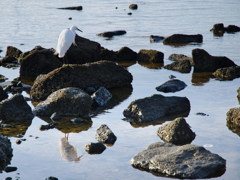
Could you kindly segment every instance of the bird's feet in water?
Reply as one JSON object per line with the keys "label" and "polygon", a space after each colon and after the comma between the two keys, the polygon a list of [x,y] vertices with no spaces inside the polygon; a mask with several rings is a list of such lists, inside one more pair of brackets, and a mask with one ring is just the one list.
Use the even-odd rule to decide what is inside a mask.
{"label": "bird's feet in water", "polygon": [[61,66],[65,66],[73,68],[74,67],[70,64],[64,64]]}

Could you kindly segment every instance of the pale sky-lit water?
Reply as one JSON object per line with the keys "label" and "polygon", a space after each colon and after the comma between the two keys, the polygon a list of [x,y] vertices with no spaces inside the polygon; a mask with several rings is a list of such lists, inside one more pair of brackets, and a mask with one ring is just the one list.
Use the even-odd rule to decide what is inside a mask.
{"label": "pale sky-lit water", "polygon": [[[40,131],[39,126],[47,123],[36,116],[24,136],[27,140],[20,145],[15,144],[17,138],[11,137],[14,156],[10,164],[19,168],[16,172],[0,174],[0,180],[9,177],[22,180],[37,179],[44,179],[50,176],[55,176],[62,180],[89,179],[132,179],[169,179],[161,177],[156,177],[149,173],[132,168],[129,162],[131,158],[151,144],[161,140],[156,133],[161,124],[142,127],[133,126],[129,123],[122,120],[124,117],[122,112],[133,100],[150,96],[154,94],[162,94],[166,96],[176,96],[187,97],[191,104],[191,110],[189,116],[185,118],[197,135],[192,144],[203,146],[208,143],[213,147],[205,147],[212,152],[218,154],[227,160],[227,169],[223,176],[216,178],[220,180],[231,179],[240,179],[240,157],[239,153],[240,147],[239,136],[228,129],[226,125],[226,112],[233,107],[240,107],[237,98],[237,90],[240,86],[240,78],[230,81],[221,81],[211,78],[197,86],[194,80],[194,73],[183,74],[165,69],[151,69],[143,65],[135,64],[127,68],[133,75],[133,91],[129,93],[127,98],[111,109],[92,118],[92,124],[87,131],[69,134],[69,143],[76,148],[79,156],[83,154],[80,162],[68,162],[60,156],[59,141],[66,135],[59,130],[53,129],[46,131]],[[33,0],[0,0],[0,15],[1,19],[0,26],[0,41],[1,57],[5,56],[6,47],[10,45],[18,48],[24,52],[32,49],[37,45],[47,48],[56,48],[58,35],[65,28],[76,24],[84,33],[76,32],[81,36],[100,43],[103,47],[116,51],[125,45],[137,52],[141,49],[154,49],[164,53],[164,64],[169,64],[168,56],[173,53],[191,56],[192,49],[197,48],[203,49],[215,56],[226,56],[240,66],[240,33],[230,34],[226,33],[221,37],[215,37],[210,30],[214,24],[223,22],[225,26],[232,25],[240,25],[240,0],[212,0],[198,1],[184,0],[160,1],[156,0],[144,1],[137,0],[133,2],[128,0],[120,1],[94,0],[72,1],[54,0],[50,1],[44,0],[39,1]],[[102,124],[107,124],[117,137],[117,141],[113,146],[108,148],[100,155],[89,155],[84,149],[84,145],[90,142],[95,142],[95,131]],[[158,43],[150,43],[149,35],[169,36],[176,33],[193,34],[203,34],[203,44],[176,47],[169,46]],[[183,91],[165,94],[155,91],[156,87],[168,80],[170,74],[174,75],[188,85]],[[115,37],[110,41],[95,35],[109,30],[127,30],[127,35]],[[0,74],[4,75],[11,80],[19,75],[19,69],[9,69],[0,67]],[[83,5],[83,11],[57,10],[58,7],[78,6]],[[134,11],[127,7],[132,3],[137,3],[139,8]],[[196,116],[197,111],[208,114],[210,116]],[[23,96],[29,96],[24,91]],[[131,16],[126,14],[132,12]],[[67,19],[72,16],[72,20]]]}

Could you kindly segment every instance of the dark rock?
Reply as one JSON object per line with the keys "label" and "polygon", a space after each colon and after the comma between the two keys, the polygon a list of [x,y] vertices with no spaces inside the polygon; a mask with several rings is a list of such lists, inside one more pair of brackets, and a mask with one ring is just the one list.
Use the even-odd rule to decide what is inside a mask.
{"label": "dark rock", "polygon": [[102,47],[101,50],[101,54],[100,52],[101,57],[101,61],[102,60],[117,61],[118,59],[117,52],[112,50],[108,50],[108,49]]}
{"label": "dark rock", "polygon": [[171,79],[175,79],[177,77],[173,75],[169,75],[170,80]]}
{"label": "dark rock", "polygon": [[92,87],[88,87],[85,89],[85,93],[86,92],[91,95],[92,94],[96,91],[96,89]]}
{"label": "dark rock", "polygon": [[33,119],[34,115],[32,112],[31,108],[24,99],[24,97],[23,96],[19,94],[16,94],[11,97],[11,98],[3,100],[4,101],[0,102],[0,119],[4,120],[6,122],[16,121],[31,120]]}
{"label": "dark rock", "polygon": [[102,106],[106,104],[112,96],[110,92],[105,88],[104,87],[100,87],[91,97],[95,103],[97,103],[98,106]]}
{"label": "dark rock", "polygon": [[17,170],[17,167],[10,166],[6,166],[8,167],[5,167],[4,171],[8,173],[8,172],[12,172]]}
{"label": "dark rock", "polygon": [[187,44],[193,42],[202,43],[203,41],[203,36],[201,34],[193,35],[178,34],[174,34],[168,37],[163,40],[163,44]]}
{"label": "dark rock", "polygon": [[36,77],[41,74],[46,74],[57,68],[61,67],[62,65],[62,64],[59,60],[54,54],[53,50],[51,49],[44,49],[42,50],[32,50],[27,56],[22,59],[21,60],[20,72],[20,76],[31,76]]}
{"label": "dark rock", "polygon": [[182,54],[171,54],[168,59],[174,61],[189,60],[192,66],[194,65],[193,62],[192,58]]}
{"label": "dark rock", "polygon": [[99,43],[79,36],[76,34],[75,40],[76,46],[72,44],[66,54],[68,60],[70,64],[82,64],[91,62],[95,62],[100,60],[100,49],[101,47]]}
{"label": "dark rock", "polygon": [[18,145],[22,143],[22,142],[19,138],[17,141],[16,139],[16,144],[18,144]]}
{"label": "dark rock", "polygon": [[129,11],[128,15],[132,15],[131,11],[130,13]]}
{"label": "dark rock", "polygon": [[228,58],[224,56],[211,56],[209,53],[202,49],[198,49],[198,48],[192,50],[192,54],[194,66],[194,72],[213,72],[220,68],[228,67],[233,66],[237,66],[233,61]]}
{"label": "dark rock", "polygon": [[213,28],[209,31],[213,31],[214,33],[214,35],[221,36],[222,36],[225,30],[224,28],[224,24],[222,23],[216,23],[218,24],[214,24]]}
{"label": "dark rock", "polygon": [[27,85],[23,83],[20,81],[15,84],[15,87],[13,86],[12,81],[8,81],[6,82],[0,83],[0,86],[3,87],[4,91],[7,92],[18,92],[31,90],[31,86],[29,85]]}
{"label": "dark rock", "polygon": [[137,58],[137,53],[135,52],[131,49],[125,46],[126,47],[123,47],[116,52],[118,62],[120,60],[130,61],[138,59]]}
{"label": "dark rock", "polygon": [[51,176],[47,178],[44,179],[47,180],[58,180],[58,178]]}
{"label": "dark rock", "polygon": [[42,131],[45,130],[47,130],[55,128],[55,125],[52,123],[50,123],[46,125],[40,125],[39,129]]}
{"label": "dark rock", "polygon": [[3,75],[0,74],[0,82],[3,82],[8,79],[9,78],[7,78]]}
{"label": "dark rock", "polygon": [[133,167],[143,170],[152,172],[155,175],[184,179],[196,179],[209,178],[213,177],[220,176],[225,172],[226,164],[226,160],[216,154],[214,154],[204,148],[204,147],[187,144],[188,145],[178,146],[168,143],[164,143],[158,142],[152,144],[145,150],[139,153],[134,157],[130,161]]}
{"label": "dark rock", "polygon": [[114,31],[109,31],[97,34],[99,36],[106,37],[110,38],[117,35],[123,35],[127,33],[125,30],[118,30]]}
{"label": "dark rock", "polygon": [[172,70],[178,71],[182,73],[189,73],[191,72],[191,68],[192,68],[189,60],[178,60],[180,61],[176,61],[170,64],[164,66],[163,68],[167,69]]}
{"label": "dark rock", "polygon": [[97,140],[100,142],[107,144],[114,144],[117,138],[108,126],[104,124],[103,124],[96,130],[96,134],[95,135]]}
{"label": "dark rock", "polygon": [[164,55],[162,52],[155,50],[147,50],[143,49],[139,51],[137,57],[137,61],[142,62],[148,62],[159,63],[163,63]]}
{"label": "dark rock", "polygon": [[4,58],[0,60],[2,64],[3,63],[5,63],[8,64],[6,63],[18,64],[18,60],[14,57],[9,56],[5,56]]}
{"label": "dark rock", "polygon": [[154,94],[154,95],[142,99],[138,99],[134,101],[132,101],[128,107],[123,112],[124,117],[135,119],[140,122],[149,122],[156,121],[164,117],[169,116],[177,115],[185,112],[189,112],[190,110],[190,104],[189,100],[185,97],[178,97],[174,96],[166,97],[159,94]]}
{"label": "dark rock", "polygon": [[76,124],[84,122],[83,120],[78,118],[73,118],[75,119],[71,119],[71,123],[72,122]]}
{"label": "dark rock", "polygon": [[237,97],[240,105],[240,86],[237,91],[238,94]]}
{"label": "dark rock", "polygon": [[15,47],[11,46],[7,46],[6,55],[4,56],[11,56],[9,57],[19,58],[19,57],[22,53],[23,52]]}
{"label": "dark rock", "polygon": [[6,137],[4,137],[1,133],[0,136],[0,171],[1,171],[9,164],[10,164],[11,159],[13,155],[13,153],[12,155],[13,150],[11,146],[11,141]]}
{"label": "dark rock", "polygon": [[37,116],[51,116],[55,111],[58,115],[63,116],[75,116],[88,117],[92,103],[92,99],[91,98],[87,93],[80,89],[71,87],[66,88],[60,89],[54,92],[50,95],[48,97],[45,101],[40,102],[35,108],[33,111]]}
{"label": "dark rock", "polygon": [[85,147],[86,152],[88,152],[90,154],[101,154],[106,148],[106,146],[102,143],[101,142],[95,143],[92,142],[85,145]]}
{"label": "dark rock", "polygon": [[165,142],[170,143],[177,145],[180,145],[189,144],[194,140],[196,135],[195,134],[191,129],[189,125],[184,118],[180,117],[181,118],[177,118],[173,121],[160,127],[159,128],[157,132],[158,136]]}
{"label": "dark rock", "polygon": [[132,76],[127,70],[120,66],[119,66],[112,62],[104,61],[100,61],[93,63],[89,63],[82,65],[78,65],[64,66],[55,70],[51,72],[39,79],[34,81],[34,84],[30,92],[32,98],[38,100],[43,100],[47,98],[51,93],[59,89],[72,86],[83,90],[89,87],[93,87],[97,89],[103,86],[106,88],[123,87],[131,84],[132,80]]}
{"label": "dark rock", "polygon": [[227,25],[229,26],[225,27],[225,31],[229,33],[239,32],[240,31],[240,27],[239,27],[235,25]]}
{"label": "dark rock", "polygon": [[196,115],[205,116],[210,116],[207,114],[202,112],[198,112],[197,114],[196,112]]}
{"label": "dark rock", "polygon": [[164,40],[165,38],[165,37],[153,35],[150,35],[150,42],[153,43],[160,42]]}
{"label": "dark rock", "polygon": [[68,7],[58,8],[56,9],[61,9],[74,10],[82,10],[84,8],[81,6],[74,6],[72,7]]}
{"label": "dark rock", "polygon": [[131,4],[130,6],[129,4],[129,9],[135,10],[138,9],[138,5],[136,4]]}
{"label": "dark rock", "polygon": [[56,112],[55,112],[51,115],[50,119],[53,121],[57,121],[61,119],[60,115]]}
{"label": "dark rock", "polygon": [[156,90],[167,93],[168,92],[176,92],[182,90],[187,86],[184,82],[177,79],[172,79],[168,81],[161,85],[157,87],[156,86]]}
{"label": "dark rock", "polygon": [[239,78],[240,76],[240,66],[231,66],[233,67],[220,68],[216,70],[213,74],[216,78],[224,80],[232,80],[236,78]]}
{"label": "dark rock", "polygon": [[1,101],[8,98],[8,94],[4,91],[2,87],[0,85],[0,101]]}

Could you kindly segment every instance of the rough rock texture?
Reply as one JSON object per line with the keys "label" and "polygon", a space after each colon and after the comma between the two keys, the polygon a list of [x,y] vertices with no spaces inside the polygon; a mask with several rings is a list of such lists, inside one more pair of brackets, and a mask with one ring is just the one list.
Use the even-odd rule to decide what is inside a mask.
{"label": "rough rock texture", "polygon": [[227,80],[232,80],[236,78],[239,78],[240,76],[240,66],[234,66],[232,67],[220,68],[216,70],[213,74],[215,77],[220,79]]}
{"label": "rough rock texture", "polygon": [[173,121],[160,127],[159,128],[157,132],[158,136],[165,142],[170,143],[177,145],[180,145],[189,144],[194,140],[196,135],[195,134],[191,129],[189,125],[184,118],[180,117],[181,118],[177,118]]}
{"label": "rough rock texture", "polygon": [[239,126],[240,126],[240,107],[234,107],[236,108],[231,108],[227,113],[227,119],[226,117],[227,122],[235,124]]}
{"label": "rough rock texture", "polygon": [[21,55],[19,54],[23,54],[21,53],[23,52],[15,47],[11,46],[7,46],[6,55],[4,56],[9,56],[12,57],[17,58]]}
{"label": "rough rock texture", "polygon": [[163,84],[157,87],[156,86],[156,90],[164,92],[176,92],[182,90],[187,86],[184,82],[177,79],[173,79],[169,80]]}
{"label": "rough rock texture", "polygon": [[66,88],[60,89],[54,92],[50,95],[48,97],[45,101],[40,102],[35,108],[33,111],[35,115],[40,116],[51,116],[55,111],[58,115],[63,116],[75,116],[88,117],[92,103],[92,99],[91,98],[87,93],[80,89],[71,87]]}
{"label": "rough rock texture", "polygon": [[4,91],[2,87],[0,85],[0,101],[1,101],[8,98],[8,94]]}
{"label": "rough rock texture", "polygon": [[77,46],[71,45],[71,46],[67,52],[66,55],[68,60],[70,64],[82,64],[90,62],[95,62],[100,60],[100,49],[101,47],[99,43],[76,35],[75,40],[75,44],[76,42]]}
{"label": "rough rock texture", "polygon": [[125,30],[117,30],[115,31],[109,31],[101,33],[98,34],[98,36],[106,37],[110,38],[117,35],[123,35],[127,33]]}
{"label": "rough rock texture", "polygon": [[95,136],[98,141],[106,144],[114,144],[117,139],[117,138],[108,126],[104,124],[102,124],[96,131]]}
{"label": "rough rock texture", "polygon": [[89,63],[82,65],[78,65],[64,66],[53,71],[42,77],[35,80],[32,88],[30,94],[32,98],[38,100],[42,100],[46,99],[48,95],[57,90],[67,87],[76,87],[84,90],[88,87],[93,87],[97,89],[103,86],[108,89],[108,88],[121,87],[131,84],[132,80],[132,76],[127,70],[120,66],[119,66],[112,62],[104,61],[101,61],[93,63]]}
{"label": "rough rock texture", "polygon": [[91,97],[94,101],[95,102],[99,105],[101,106],[105,105],[108,101],[109,100],[110,100],[112,96],[110,92],[105,88],[104,87],[100,87]]}
{"label": "rough rock texture", "polygon": [[9,164],[10,164],[11,159],[13,155],[12,153],[13,149],[12,149],[10,140],[6,137],[4,137],[1,133],[0,135],[0,161],[1,159],[0,168],[0,172]]}
{"label": "rough rock texture", "polygon": [[166,38],[162,36],[150,35],[150,42],[153,43],[160,42],[164,40]]}
{"label": "rough rock texture", "polygon": [[164,39],[163,42],[165,44],[173,44],[177,43],[180,44],[184,44],[194,42],[202,43],[203,41],[203,36],[201,34],[193,35],[178,34],[174,34]]}
{"label": "rough rock texture", "polygon": [[192,66],[194,65],[193,62],[192,58],[187,56],[183,54],[172,54],[167,58],[170,60],[174,61],[189,60]]}
{"label": "rough rock texture", "polygon": [[135,119],[141,122],[149,122],[158,120],[165,116],[175,115],[187,112],[191,111],[190,110],[190,104],[189,100],[185,97],[178,97],[174,96],[166,97],[159,94],[154,94],[154,95],[142,99],[138,99],[134,101],[132,101],[128,107],[123,112],[124,117]]}
{"label": "rough rock texture", "polygon": [[155,50],[149,50],[143,49],[138,52],[137,61],[142,62],[150,62],[159,63],[163,63],[164,55],[162,52]]}
{"label": "rough rock texture", "polygon": [[220,68],[228,67],[233,66],[237,66],[233,61],[228,58],[224,56],[211,56],[209,53],[202,49],[198,49],[198,48],[192,50],[192,56],[194,64],[194,72],[213,72]]}
{"label": "rough rock texture", "polygon": [[138,5],[136,4],[130,4],[129,7],[130,9],[134,10],[138,9]]}
{"label": "rough rock texture", "polygon": [[0,119],[4,121],[4,122],[19,121],[29,120],[33,119],[34,115],[32,112],[31,108],[27,103],[22,95],[18,94],[16,94],[11,97],[12,98],[6,99],[0,102]]}
{"label": "rough rock texture", "polygon": [[20,74],[20,76],[31,76],[36,77],[41,74],[46,74],[57,68],[61,67],[62,65],[61,61],[54,55],[54,51],[51,49],[44,49],[42,50],[32,50],[28,55],[21,59]]}
{"label": "rough rock texture", "polygon": [[176,61],[170,64],[164,66],[165,69],[173,70],[178,71],[182,73],[189,73],[191,71],[191,67],[192,68],[189,60],[178,60],[180,61]]}
{"label": "rough rock texture", "polygon": [[145,150],[144,150],[131,159],[130,163],[131,163],[133,167],[143,170],[152,172],[156,175],[184,179],[198,179],[214,177],[217,175],[219,176],[223,174],[226,166],[226,160],[216,154],[214,154],[202,147],[188,144],[189,145],[177,146],[172,144],[166,143],[157,142],[152,144]]}
{"label": "rough rock texture", "polygon": [[85,151],[89,153],[90,154],[101,154],[106,148],[106,147],[103,143],[99,142],[95,143],[92,142],[85,145]]}

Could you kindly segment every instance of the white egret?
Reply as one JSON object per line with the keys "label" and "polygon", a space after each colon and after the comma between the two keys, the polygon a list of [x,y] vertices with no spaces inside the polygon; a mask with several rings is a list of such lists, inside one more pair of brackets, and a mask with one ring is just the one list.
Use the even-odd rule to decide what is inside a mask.
{"label": "white egret", "polygon": [[76,31],[75,33],[76,30],[83,32],[75,26],[71,26],[73,27],[70,27],[70,29],[66,29],[61,32],[59,36],[58,41],[57,48],[55,54],[55,55],[59,54],[58,55],[59,58],[63,58],[63,62],[67,64],[68,64],[68,59],[67,61],[66,53],[72,44],[76,46],[77,44],[75,42]]}

